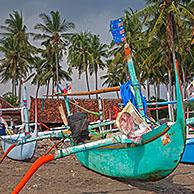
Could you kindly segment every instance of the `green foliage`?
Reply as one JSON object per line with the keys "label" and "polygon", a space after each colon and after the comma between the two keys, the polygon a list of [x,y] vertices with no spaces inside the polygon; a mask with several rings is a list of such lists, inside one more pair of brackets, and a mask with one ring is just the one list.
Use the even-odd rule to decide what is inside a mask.
{"label": "green foliage", "polygon": [[[27,29],[25,25],[24,25],[22,13],[23,12],[13,11],[13,13],[9,14],[9,18],[4,21],[5,25],[0,27],[4,32],[0,33],[1,37],[2,37],[0,41],[0,50],[3,54],[3,58],[0,61],[1,62],[0,69],[0,79],[1,83],[6,83],[11,80],[12,82],[12,92],[15,96],[16,94],[16,87],[23,81],[21,80],[25,80],[32,68],[31,65],[33,60],[33,56],[36,52],[36,48],[31,45],[28,39],[29,32],[28,34],[26,30]],[[18,93],[20,96],[20,91]],[[20,90],[20,86],[18,89]]]}
{"label": "green foliage", "polygon": [[18,100],[18,97],[16,96],[11,92],[8,92],[2,95],[3,99],[11,104],[11,105],[15,106],[19,105],[17,104]]}
{"label": "green foliage", "polygon": [[51,11],[49,16],[48,14],[42,13],[39,15],[42,21],[42,23],[40,23],[36,24],[34,28],[39,31],[41,32],[39,33],[33,34],[34,38],[34,40],[40,40],[43,47],[43,49],[41,49],[41,59],[36,59],[35,70],[36,68],[37,73],[34,78],[32,82],[34,84],[44,85],[48,83],[51,79],[53,80],[52,84],[53,92],[54,90],[54,86],[60,81],[65,79],[69,81],[71,78],[69,72],[66,71],[62,69],[61,63],[65,54],[66,54],[68,43],[69,45],[69,40],[72,35],[73,34],[69,31],[73,29],[74,29],[75,25],[71,22],[67,22],[66,20],[61,18],[59,11]]}

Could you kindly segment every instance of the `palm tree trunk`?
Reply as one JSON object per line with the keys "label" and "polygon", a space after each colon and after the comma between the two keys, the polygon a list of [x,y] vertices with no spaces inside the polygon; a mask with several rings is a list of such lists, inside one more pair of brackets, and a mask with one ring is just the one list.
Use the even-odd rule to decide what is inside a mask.
{"label": "palm tree trunk", "polygon": [[14,95],[17,96],[17,92],[16,89],[17,87],[16,78],[14,78]]}
{"label": "palm tree trunk", "polygon": [[150,87],[149,80],[148,78],[146,85],[147,83],[147,100],[151,99],[150,98]]}
{"label": "palm tree trunk", "polygon": [[120,98],[119,93],[120,92],[116,91],[117,98],[119,99]]}
{"label": "palm tree trunk", "polygon": [[[172,16],[171,12],[167,14],[166,29],[166,34],[167,42],[169,50],[169,52],[167,58],[167,65],[169,66],[168,69],[168,74],[169,84],[169,88],[168,92],[169,90],[171,101],[172,99],[172,78],[170,70],[172,68],[170,68],[172,64],[172,48],[173,36],[171,24],[171,16]],[[172,0],[164,0],[166,7],[168,7],[171,1]]]}
{"label": "palm tree trunk", "polygon": [[156,82],[157,86],[156,85],[157,88],[157,98],[160,99],[160,82],[158,78],[157,80],[157,84]]}
{"label": "palm tree trunk", "polygon": [[12,78],[12,93],[14,96],[14,80]]}
{"label": "palm tree trunk", "polygon": [[47,97],[48,99],[49,91],[50,83],[50,79],[49,78],[47,85]]}
{"label": "palm tree trunk", "polygon": [[38,95],[40,87],[39,81],[37,87],[35,97],[38,98]]}
{"label": "palm tree trunk", "polygon": [[[55,85],[57,85],[58,86],[59,82],[59,57],[58,56],[60,55],[56,54],[55,58],[56,56],[56,78]],[[58,93],[58,88],[57,86],[57,91]]]}
{"label": "palm tree trunk", "polygon": [[[85,73],[86,77],[86,81],[88,92],[90,91],[89,81],[87,69]],[[91,96],[89,94],[89,99],[91,99]]]}
{"label": "palm tree trunk", "polygon": [[[95,78],[96,90],[98,90],[98,83],[97,70],[95,72]],[[96,99],[98,99],[98,94],[96,94]]]}
{"label": "palm tree trunk", "polygon": [[[172,78],[170,70],[170,68],[172,65],[174,61],[173,60],[174,45],[174,41],[173,24],[172,22],[173,18],[173,13],[171,10],[167,15],[166,32],[167,41],[169,49],[168,59],[169,63],[168,75],[169,77],[169,85],[170,93],[171,101],[173,96],[172,83]],[[165,0],[163,1],[165,2],[167,9],[170,4],[172,0]],[[171,106],[172,113],[171,117],[172,115],[172,121],[174,121],[174,117],[173,106]]]}
{"label": "palm tree trunk", "polygon": [[[157,95],[158,97],[157,91],[156,87],[157,89],[157,84],[154,84],[154,90],[156,101],[157,102],[158,100]],[[156,119],[158,122],[159,118],[158,110],[157,108],[156,111]],[[159,106],[157,105],[156,105],[156,108]]]}
{"label": "palm tree trunk", "polygon": [[18,104],[22,103],[21,102],[21,89],[22,83],[21,79],[19,83],[18,94]]}

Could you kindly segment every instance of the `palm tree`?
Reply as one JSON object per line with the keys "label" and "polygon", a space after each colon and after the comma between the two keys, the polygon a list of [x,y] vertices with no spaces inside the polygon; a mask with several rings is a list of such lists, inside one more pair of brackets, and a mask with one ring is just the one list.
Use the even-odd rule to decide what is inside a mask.
{"label": "palm tree", "polygon": [[71,38],[72,33],[68,32],[73,29],[74,29],[75,25],[71,22],[67,22],[65,19],[61,19],[60,13],[57,11],[50,11],[50,16],[44,13],[40,14],[40,18],[42,19],[43,23],[40,23],[35,26],[35,29],[40,31],[43,33],[35,34],[34,35],[34,39],[36,40],[40,40],[42,41],[41,45],[45,47],[45,49],[43,53],[43,57],[45,57],[47,64],[51,67],[52,71],[52,75],[49,79],[49,81],[52,76],[53,82],[53,89],[54,91],[54,86],[57,85],[64,75],[68,78],[69,78],[69,76],[67,72],[63,70],[60,64],[64,55],[65,53],[66,55],[66,48],[69,42],[70,36]]}
{"label": "palm tree", "polygon": [[[119,86],[120,85],[126,82],[127,79],[126,76],[127,67],[120,63],[119,64],[115,64],[115,63],[114,59],[108,59],[107,61],[106,59],[107,73],[105,75],[101,76],[101,79],[104,80],[103,84],[102,84],[103,86],[106,85],[109,87]],[[117,96],[119,99],[119,95],[117,91],[116,94],[117,92]]]}
{"label": "palm tree", "polygon": [[[103,70],[104,69],[106,65],[104,61],[103,62],[103,58],[105,59],[107,56],[108,46],[106,44],[102,44],[100,41],[100,40],[99,36],[95,35],[91,35],[90,48],[90,52],[92,57],[91,60],[92,60],[89,66],[90,75],[92,75],[94,72],[95,78],[96,90],[98,90],[98,71],[99,69]],[[98,97],[97,94],[96,97]]]}
{"label": "palm tree", "polygon": [[[186,4],[181,3],[184,1],[178,1],[166,0],[162,1],[148,0],[147,3],[153,3],[142,10],[138,11],[137,15],[144,17],[144,20],[146,20],[147,30],[149,38],[149,43],[152,44],[151,42],[156,39],[160,40],[158,46],[157,45],[158,50],[162,50],[163,55],[163,63],[166,67],[168,71],[168,77],[169,83],[168,90],[172,92],[172,74],[171,76],[172,68],[172,48],[178,53],[180,52],[180,48],[184,49],[188,48],[188,42],[184,45],[182,40],[188,39],[189,35],[185,36],[187,34],[184,32],[189,32],[192,38],[192,22],[194,18],[192,10],[188,5],[189,2],[191,4],[192,1],[185,1]],[[184,76],[185,73],[182,67],[182,75]],[[176,39],[173,38],[173,34],[175,35]],[[175,27],[174,23],[176,23],[177,28]],[[159,51],[155,56],[159,55]],[[178,32],[176,29],[179,29]],[[192,5],[191,7],[193,7],[193,3]]]}
{"label": "palm tree", "polygon": [[19,50],[18,45],[13,37],[12,37],[4,39],[0,42],[1,46],[0,47],[0,51],[4,53],[4,57],[0,60],[1,62],[0,69],[1,71],[0,75],[2,84],[3,83],[5,83],[11,79],[12,81],[12,92],[16,97],[16,87],[21,80],[26,78],[30,68],[30,66],[27,59],[28,59],[24,50]]}
{"label": "palm tree", "polygon": [[[89,79],[88,70],[89,65],[92,60],[92,56],[90,50],[90,48],[91,34],[87,32],[81,32],[80,34],[78,33],[73,35],[70,41],[71,43],[71,44],[68,51],[68,59],[67,59],[69,66],[70,71],[72,71],[73,68],[77,69],[79,74],[79,79],[81,75],[83,73],[85,73],[86,82],[88,91],[90,91]],[[89,97],[90,99],[90,94]]]}
{"label": "palm tree", "polygon": [[[133,58],[135,62],[135,66],[137,77],[138,80],[140,84],[143,84],[143,77],[142,68],[142,64],[144,60],[144,53],[143,49],[145,49],[146,45],[146,40],[147,40],[146,36],[144,32],[143,26],[143,22],[137,17],[136,16],[132,10],[125,10],[125,14],[123,18],[124,24],[125,24],[126,40],[132,49],[133,53]],[[113,57],[114,57],[114,63],[117,64],[121,64],[125,62],[126,62],[126,60],[124,54],[124,47],[122,46],[118,46],[110,52],[110,56]],[[129,77],[128,72],[126,67],[122,69],[126,69],[126,78]],[[141,50],[141,52],[137,52]]]}
{"label": "palm tree", "polygon": [[15,96],[16,94],[16,87],[19,82],[19,93],[18,91],[19,96],[19,100],[20,102],[21,94],[21,87],[22,79],[24,79],[27,77],[28,73],[31,69],[31,65],[30,65],[33,61],[33,55],[36,51],[35,47],[32,46],[28,40],[28,35],[29,35],[26,31],[27,29],[23,22],[23,18],[22,13],[17,11],[13,11],[13,14],[9,14],[9,18],[5,20],[5,26],[0,26],[0,28],[4,30],[4,32],[0,34],[0,35],[4,37],[1,39],[1,45],[0,50],[4,53],[4,57],[1,60],[2,64],[1,65],[1,80],[2,82],[6,82],[10,80],[11,78],[12,82],[12,91]]}

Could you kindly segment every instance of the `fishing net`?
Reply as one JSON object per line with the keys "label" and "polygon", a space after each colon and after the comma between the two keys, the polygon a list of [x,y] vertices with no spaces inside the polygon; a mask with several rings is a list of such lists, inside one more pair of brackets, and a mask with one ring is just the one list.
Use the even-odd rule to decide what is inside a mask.
{"label": "fishing net", "polygon": [[87,118],[87,113],[82,112],[78,112],[68,117],[68,123],[70,127],[70,129],[72,133],[72,137],[73,141],[77,144],[81,142],[83,142],[88,139],[89,139],[88,123]]}

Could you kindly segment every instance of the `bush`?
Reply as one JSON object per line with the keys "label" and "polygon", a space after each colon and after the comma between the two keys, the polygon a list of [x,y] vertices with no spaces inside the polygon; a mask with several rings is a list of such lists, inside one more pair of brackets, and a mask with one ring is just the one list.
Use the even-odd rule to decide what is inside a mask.
{"label": "bush", "polygon": [[8,92],[2,95],[3,99],[10,103],[11,105],[15,106],[19,105],[17,104],[18,100],[18,97],[16,96],[11,92]]}

